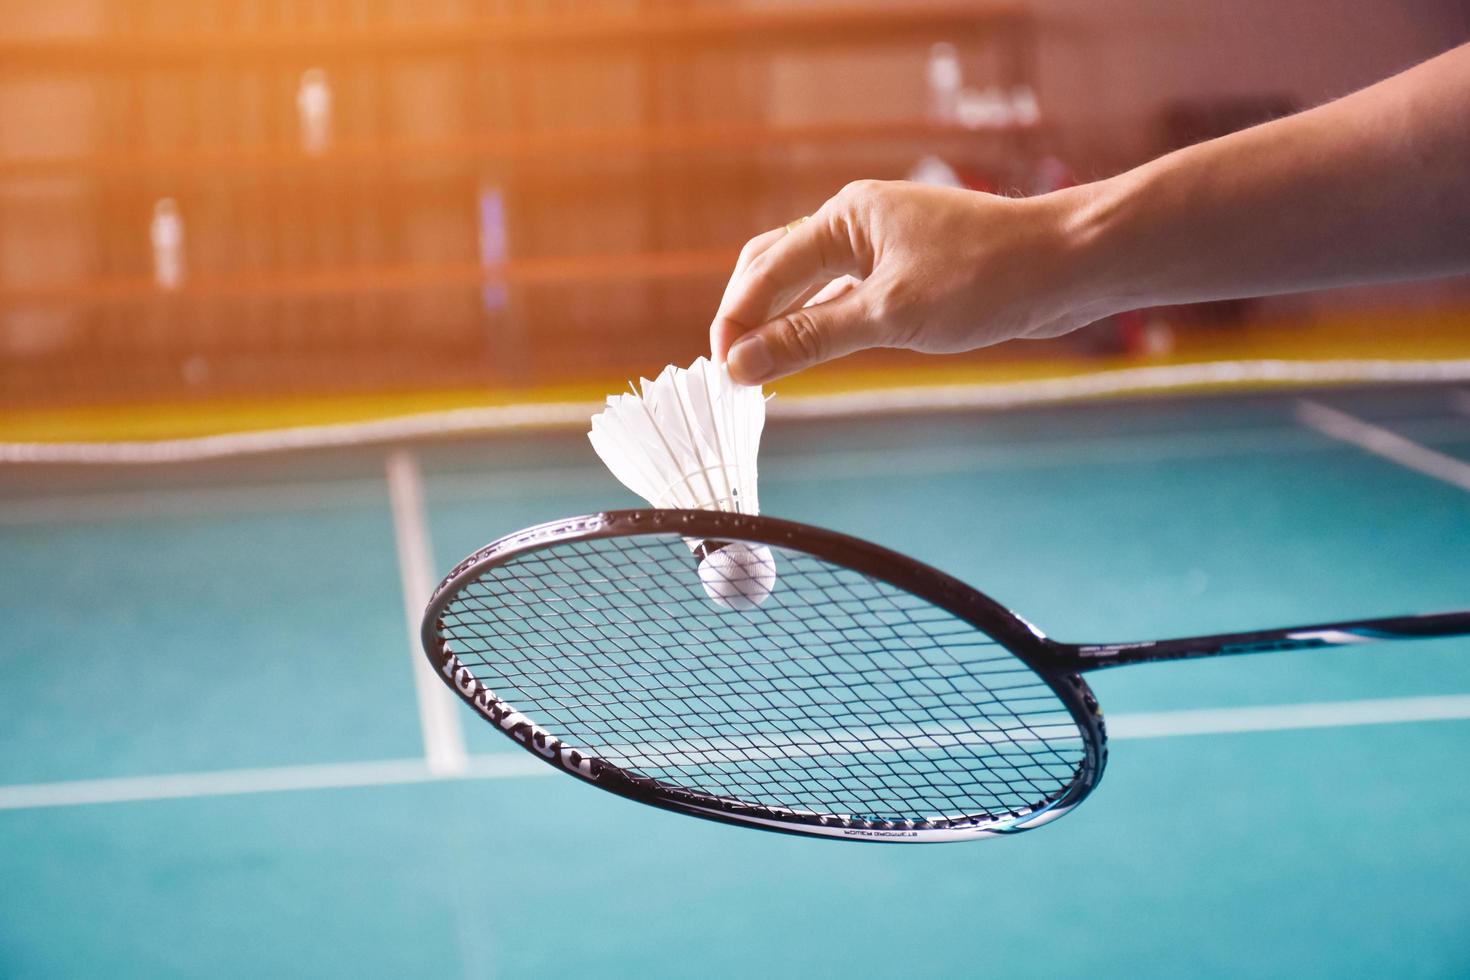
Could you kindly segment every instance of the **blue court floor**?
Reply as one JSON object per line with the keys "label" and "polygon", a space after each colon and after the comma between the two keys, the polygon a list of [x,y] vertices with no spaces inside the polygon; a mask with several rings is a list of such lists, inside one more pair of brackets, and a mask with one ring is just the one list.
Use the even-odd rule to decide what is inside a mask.
{"label": "blue court floor", "polygon": [[[1011,839],[924,847],[817,842],[704,823],[611,797],[543,767],[457,704],[427,740],[404,597],[416,591],[411,551],[426,548],[435,578],[476,545],[535,522],[637,502],[604,471],[580,433],[437,442],[407,447],[391,494],[383,448],[135,470],[17,469],[0,474],[0,977],[959,977],[1456,977],[1470,973],[1470,641],[1444,640],[1130,668],[1092,677],[1115,734],[1107,776],[1093,797],[1058,823]],[[1470,394],[1449,387],[1150,400],[1011,412],[772,424],[761,459],[764,511],[874,539],[965,578],[1062,640],[1116,641],[1470,606]],[[424,759],[457,737],[469,756],[457,776],[437,776]],[[423,525],[403,501],[421,473]]]}

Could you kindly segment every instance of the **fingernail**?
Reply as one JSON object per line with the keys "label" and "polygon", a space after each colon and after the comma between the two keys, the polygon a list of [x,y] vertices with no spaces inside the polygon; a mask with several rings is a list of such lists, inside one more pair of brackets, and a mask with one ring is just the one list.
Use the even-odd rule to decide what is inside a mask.
{"label": "fingernail", "polygon": [[767,344],[763,337],[753,332],[741,338],[729,349],[726,358],[733,379],[741,384],[753,385],[762,382],[772,370],[774,362]]}

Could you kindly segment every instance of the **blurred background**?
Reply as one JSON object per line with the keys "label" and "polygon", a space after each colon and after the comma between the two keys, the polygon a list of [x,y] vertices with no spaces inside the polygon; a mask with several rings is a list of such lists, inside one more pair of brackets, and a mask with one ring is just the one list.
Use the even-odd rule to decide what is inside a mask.
{"label": "blurred background", "polygon": [[[182,406],[183,418],[154,415],[146,434],[186,427],[198,404],[287,397],[310,419],[310,396],[374,396],[350,411],[372,415],[418,405],[404,393],[432,391],[449,402],[540,397],[552,385],[595,393],[705,351],[705,330],[741,243],[810,211],[852,178],[912,178],[1025,195],[1114,173],[1166,151],[1343,94],[1456,44],[1470,31],[1470,8],[1458,0],[1366,4],[1342,0],[934,2],[736,2],[732,0],[0,0],[0,403],[17,438],[109,433],[138,404]],[[1294,338],[1316,352],[1384,343],[1379,317],[1412,313],[1393,344],[1434,343],[1470,300],[1464,281],[1124,315],[1054,344],[1012,345],[968,358],[993,370],[1069,358],[1155,359],[1247,355]],[[845,366],[924,370],[916,358],[871,354]],[[82,429],[66,408],[104,408]],[[251,426],[249,413],[218,425]]]}

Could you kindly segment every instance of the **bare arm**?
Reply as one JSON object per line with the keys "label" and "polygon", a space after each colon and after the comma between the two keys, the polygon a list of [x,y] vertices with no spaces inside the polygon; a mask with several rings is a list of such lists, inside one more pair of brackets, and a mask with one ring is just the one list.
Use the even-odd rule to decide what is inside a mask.
{"label": "bare arm", "polygon": [[[885,345],[927,351],[959,351],[1022,337],[1056,336],[1114,312],[1136,307],[1449,274],[1470,270],[1470,44],[1350,96],[1306,112],[1182,150],[1108,180],[1025,200],[901,183],[862,182],[851,185],[793,231],[770,231],[747,244],[710,331],[716,358],[727,355],[738,381],[765,381],[861,348]],[[826,285],[845,275],[858,279],[856,286]]]}

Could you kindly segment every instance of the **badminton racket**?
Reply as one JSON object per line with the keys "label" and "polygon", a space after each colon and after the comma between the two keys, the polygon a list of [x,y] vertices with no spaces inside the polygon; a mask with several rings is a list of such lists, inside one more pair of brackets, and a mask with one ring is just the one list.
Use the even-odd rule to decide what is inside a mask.
{"label": "badminton racket", "polygon": [[[1097,786],[1108,758],[1104,716],[1083,675],[1091,671],[1157,661],[1470,634],[1470,611],[1124,643],[1059,643],[968,584],[896,552],[843,534],[774,518],[718,512],[657,509],[607,512],[548,523],[504,537],[469,556],[437,587],[422,622],[423,647],[438,676],[486,721],[549,764],[603,789],[654,806],[718,821],[797,834],[867,841],[924,842],[971,840],[1030,830],[1069,812]],[[776,564],[776,589],[757,607],[735,611],[710,601],[687,542],[702,541],[704,551],[734,541],[768,546]]]}

